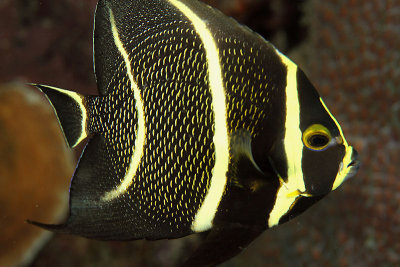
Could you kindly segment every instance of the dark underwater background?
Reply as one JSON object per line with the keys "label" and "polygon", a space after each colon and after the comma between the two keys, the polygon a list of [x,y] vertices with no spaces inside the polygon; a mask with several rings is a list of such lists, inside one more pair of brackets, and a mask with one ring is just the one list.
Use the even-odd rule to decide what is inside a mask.
{"label": "dark underwater background", "polygon": [[[265,232],[237,257],[221,265],[226,267],[247,266],[400,266],[400,0],[297,0],[209,0],[208,2],[261,34],[294,60],[306,73],[342,126],[347,139],[358,151],[363,165],[357,175],[300,216],[281,226]],[[100,242],[73,236],[53,235],[25,223],[26,218],[57,224],[67,215],[69,181],[81,147],[72,152],[65,144],[50,106],[43,96],[23,84],[27,82],[39,82],[88,94],[96,92],[92,63],[92,23],[96,0],[0,0],[0,266],[175,266],[197,246],[201,237],[195,236],[169,241]]]}

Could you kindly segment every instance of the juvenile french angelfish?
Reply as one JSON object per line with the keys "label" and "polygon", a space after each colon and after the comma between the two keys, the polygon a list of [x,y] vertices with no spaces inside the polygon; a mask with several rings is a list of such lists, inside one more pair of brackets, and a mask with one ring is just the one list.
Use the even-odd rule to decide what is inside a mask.
{"label": "juvenile french angelfish", "polygon": [[283,223],[299,214],[355,174],[358,167],[357,153],[346,141],[340,126],[305,75],[296,65],[262,37],[211,7],[194,0],[100,0],[96,8],[94,34],[94,64],[99,96],[85,96],[72,91],[41,85],[36,85],[47,97],[53,106],[68,144],[71,148],[90,137],[73,176],[70,188],[70,210],[68,219],[60,225],[35,224],[55,232],[81,235],[85,237],[106,240],[119,240],[179,238],[194,233],[209,231],[208,235],[198,249],[186,262],[186,266],[201,266],[214,265],[236,255],[264,230]]}

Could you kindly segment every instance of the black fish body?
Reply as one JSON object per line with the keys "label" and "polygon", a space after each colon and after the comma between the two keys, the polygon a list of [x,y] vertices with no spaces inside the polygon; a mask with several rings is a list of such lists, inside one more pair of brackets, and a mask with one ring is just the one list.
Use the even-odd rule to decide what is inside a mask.
{"label": "black fish body", "polygon": [[205,242],[188,262],[199,265],[215,264],[235,255],[264,230],[284,222],[300,213],[339,185],[356,171],[355,150],[347,144],[340,127],[302,71],[292,62],[256,33],[204,4],[194,0],[145,0],[100,0],[96,8],[94,39],[94,63],[99,96],[86,96],[70,91],[42,85],[35,85],[45,93],[54,108],[68,143],[72,147],[89,137],[71,183],[70,194],[70,213],[66,222],[60,225],[37,224],[53,231],[106,240],[119,240],[176,238],[199,232],[211,230]]}

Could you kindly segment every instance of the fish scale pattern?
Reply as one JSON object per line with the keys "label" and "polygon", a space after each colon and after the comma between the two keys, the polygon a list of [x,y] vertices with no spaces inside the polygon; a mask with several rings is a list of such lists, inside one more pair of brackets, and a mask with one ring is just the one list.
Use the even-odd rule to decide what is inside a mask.
{"label": "fish scale pattern", "polygon": [[[208,71],[202,43],[194,31],[183,21],[178,19],[171,22],[162,23],[146,26],[146,30],[134,38],[127,36],[120,37],[133,41],[127,42],[126,47],[135,81],[140,89],[144,108],[146,131],[144,151],[134,182],[124,197],[149,225],[147,231],[160,230],[171,231],[188,230],[206,194],[212,174],[215,158],[213,141],[213,115],[208,80]],[[131,127],[137,122],[130,119],[126,125],[120,120],[120,129]],[[156,16],[152,20],[163,20],[163,15]],[[131,34],[130,30],[124,29],[120,32]]]}
{"label": "fish scale pattern", "polygon": [[[102,134],[107,142],[107,151],[112,163],[112,172],[115,173],[115,177],[123,177],[127,171],[134,151],[134,144],[137,131],[137,113],[135,107],[135,101],[133,93],[130,86],[130,82],[124,64],[120,63],[114,76],[108,85],[110,94],[106,96],[94,97],[90,97],[87,104],[89,117],[88,128],[90,132],[95,133]],[[114,180],[114,187],[118,186],[120,180]]]}
{"label": "fish scale pattern", "polygon": [[259,47],[253,43],[230,36],[218,38],[218,46],[221,47],[221,60],[227,96],[227,118],[230,134],[239,130],[244,129],[250,132],[253,138],[257,137],[262,131],[262,123],[267,117],[268,110],[270,109],[270,100],[273,95],[275,90],[284,89],[272,86],[272,78],[268,69],[273,64],[267,64],[270,62],[269,55],[272,53],[265,53],[264,50],[268,49],[272,49],[272,46],[267,46]]}

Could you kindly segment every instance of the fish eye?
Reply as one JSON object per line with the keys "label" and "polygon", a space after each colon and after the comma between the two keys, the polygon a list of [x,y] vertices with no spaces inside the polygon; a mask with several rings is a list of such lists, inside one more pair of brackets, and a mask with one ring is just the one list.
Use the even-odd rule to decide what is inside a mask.
{"label": "fish eye", "polygon": [[303,134],[303,142],[306,147],[313,150],[322,150],[327,147],[331,140],[331,135],[329,130],[324,126],[320,124],[314,124],[310,126],[309,126]]}

